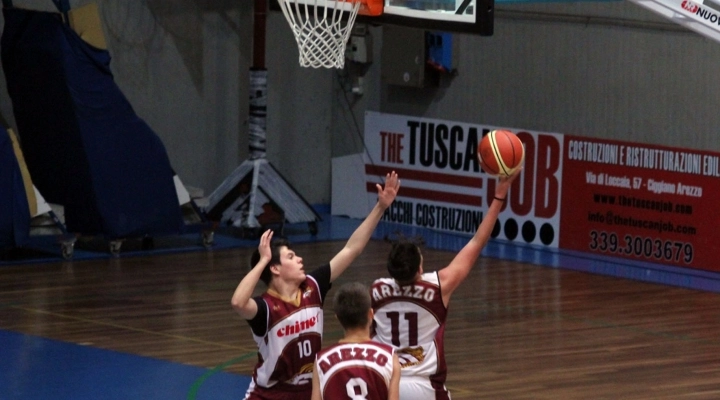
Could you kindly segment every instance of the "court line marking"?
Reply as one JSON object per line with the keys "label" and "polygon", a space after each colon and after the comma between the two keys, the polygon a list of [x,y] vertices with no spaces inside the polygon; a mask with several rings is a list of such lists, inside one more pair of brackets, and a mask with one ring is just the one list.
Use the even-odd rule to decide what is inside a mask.
{"label": "court line marking", "polygon": [[187,400],[195,400],[198,392],[201,387],[208,378],[224,369],[229,366],[240,362],[256,354],[254,353],[248,353],[230,360],[219,365],[209,370],[197,379],[191,386],[188,392]]}

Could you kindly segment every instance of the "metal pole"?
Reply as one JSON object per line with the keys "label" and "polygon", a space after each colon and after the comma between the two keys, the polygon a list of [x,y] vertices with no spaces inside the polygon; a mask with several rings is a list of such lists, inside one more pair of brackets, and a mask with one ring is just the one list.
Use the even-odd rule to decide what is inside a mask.
{"label": "metal pole", "polygon": [[249,133],[249,145],[250,159],[253,160],[266,157],[266,129],[267,107],[267,72],[265,64],[266,24],[267,8],[267,4],[266,0],[255,0],[254,7],[253,57],[253,64],[250,70],[249,101],[249,119],[248,123]]}

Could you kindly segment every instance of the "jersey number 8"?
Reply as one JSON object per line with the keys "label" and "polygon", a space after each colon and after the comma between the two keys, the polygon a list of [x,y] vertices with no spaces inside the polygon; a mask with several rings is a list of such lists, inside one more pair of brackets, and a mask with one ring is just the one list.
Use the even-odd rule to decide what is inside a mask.
{"label": "jersey number 8", "polygon": [[361,378],[352,378],[348,380],[346,385],[346,389],[348,397],[352,400],[363,400],[367,399],[368,391],[368,386],[366,382]]}

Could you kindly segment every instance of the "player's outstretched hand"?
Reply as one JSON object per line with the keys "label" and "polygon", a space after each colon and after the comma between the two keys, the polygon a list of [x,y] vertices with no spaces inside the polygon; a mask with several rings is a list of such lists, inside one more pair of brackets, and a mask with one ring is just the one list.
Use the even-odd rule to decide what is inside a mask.
{"label": "player's outstretched hand", "polygon": [[261,259],[264,259],[269,262],[271,260],[272,254],[270,244],[272,239],[273,233],[272,229],[268,229],[262,234],[258,248],[259,253]]}
{"label": "player's outstretched hand", "polygon": [[376,186],[378,193],[378,203],[384,208],[389,207],[392,203],[397,195],[400,185],[400,181],[396,172],[392,171],[391,173],[386,174],[385,183],[384,187],[377,183]]}

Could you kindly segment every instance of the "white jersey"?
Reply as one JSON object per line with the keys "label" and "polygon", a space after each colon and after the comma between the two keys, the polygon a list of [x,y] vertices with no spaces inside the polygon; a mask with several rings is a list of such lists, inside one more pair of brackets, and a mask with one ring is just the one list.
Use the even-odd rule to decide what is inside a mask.
{"label": "white jersey", "polygon": [[447,371],[444,355],[444,333],[447,314],[447,309],[443,303],[437,271],[423,274],[419,280],[410,285],[400,287],[393,278],[384,278],[376,280],[371,287],[372,303],[375,314],[375,330],[373,340],[397,347],[400,361],[402,377],[409,376],[425,377],[429,379],[436,390],[447,393],[444,387]]}

